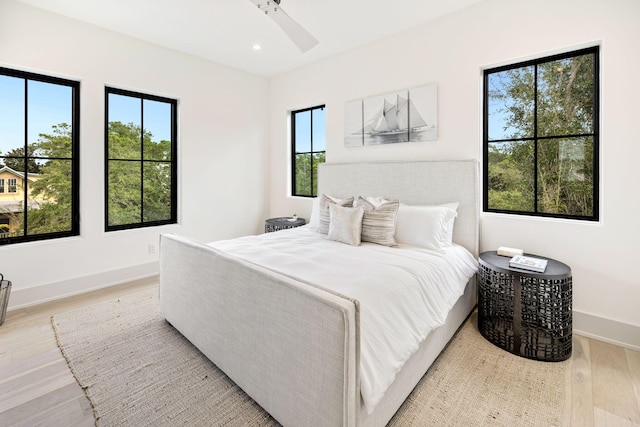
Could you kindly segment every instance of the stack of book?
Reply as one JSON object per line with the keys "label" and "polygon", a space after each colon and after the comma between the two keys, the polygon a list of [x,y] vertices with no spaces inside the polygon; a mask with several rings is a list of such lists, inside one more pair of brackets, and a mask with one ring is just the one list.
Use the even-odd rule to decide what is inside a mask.
{"label": "stack of book", "polygon": [[547,260],[533,257],[520,255],[516,255],[511,259],[509,263],[510,267],[524,269],[539,272],[544,272],[546,268],[547,264]]}

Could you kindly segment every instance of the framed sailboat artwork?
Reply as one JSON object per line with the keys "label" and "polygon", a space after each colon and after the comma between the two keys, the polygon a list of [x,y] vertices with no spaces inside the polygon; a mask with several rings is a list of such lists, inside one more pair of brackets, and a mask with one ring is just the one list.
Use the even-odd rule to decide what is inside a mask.
{"label": "framed sailboat artwork", "polygon": [[437,118],[437,85],[433,84],[412,89],[367,98],[363,100],[350,101],[345,104],[344,131],[344,147],[358,147],[362,146],[438,140]]}

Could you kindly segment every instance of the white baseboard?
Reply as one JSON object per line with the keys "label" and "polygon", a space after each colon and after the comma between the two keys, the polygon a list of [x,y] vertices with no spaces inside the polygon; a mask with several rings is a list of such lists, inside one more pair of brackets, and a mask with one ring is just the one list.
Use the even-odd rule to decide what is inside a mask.
{"label": "white baseboard", "polygon": [[23,289],[12,289],[9,298],[8,311],[22,308],[99,289],[158,275],[159,271],[158,261],[110,271],[66,280]]}
{"label": "white baseboard", "polygon": [[640,351],[640,326],[625,323],[574,310],[573,313],[573,333],[633,350]]}

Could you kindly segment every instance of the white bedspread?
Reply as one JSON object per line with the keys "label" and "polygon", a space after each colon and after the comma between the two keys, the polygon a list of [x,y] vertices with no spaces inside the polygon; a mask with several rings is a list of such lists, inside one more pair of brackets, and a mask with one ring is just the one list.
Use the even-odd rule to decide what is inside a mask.
{"label": "white bedspread", "polygon": [[332,241],[307,226],[254,236],[209,243],[214,247],[270,269],[334,291],[358,300],[360,305],[361,344],[360,371],[361,393],[367,412],[371,413],[395,378],[397,373],[432,330],[444,324],[449,311],[463,293],[465,285],[477,270],[477,261],[465,248],[455,245],[443,253],[404,245],[389,247],[368,243],[356,247]]}

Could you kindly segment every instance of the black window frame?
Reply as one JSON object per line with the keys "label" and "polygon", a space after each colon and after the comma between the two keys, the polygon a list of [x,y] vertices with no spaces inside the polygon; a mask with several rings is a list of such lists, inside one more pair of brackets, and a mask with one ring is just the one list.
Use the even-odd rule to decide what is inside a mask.
{"label": "black window frame", "polygon": [[[600,215],[600,173],[599,169],[600,159],[600,46],[594,46],[580,49],[493,68],[483,70],[483,212],[520,215],[526,216],[589,221],[599,221]],[[537,107],[537,96],[534,96],[534,133],[532,137],[489,140],[489,75],[509,70],[532,66],[536,67],[541,64],[588,54],[594,54],[594,59],[593,128],[593,132],[589,133],[562,135],[549,135],[539,136],[537,122],[538,112]],[[592,191],[593,214],[589,216],[541,212],[538,206],[538,186],[537,182],[538,168],[537,148],[539,141],[561,138],[582,137],[593,136],[592,180]],[[523,211],[489,208],[489,147],[490,143],[509,141],[528,141],[533,140],[534,148],[534,198],[534,211]],[[538,88],[537,73],[535,71],[535,92]]]}
{"label": "black window frame", "polygon": [[[172,98],[134,91],[105,86],[105,147],[105,176],[104,199],[105,203],[104,210],[104,226],[106,232],[144,228],[177,223],[178,197],[178,179],[177,128],[177,100]],[[171,187],[170,194],[171,200],[170,217],[164,220],[144,221],[144,209],[141,207],[140,222],[114,225],[109,225],[109,164],[110,160],[140,162],[140,171],[142,179],[145,162],[158,162],[158,160],[146,160],[142,157],[144,152],[141,148],[141,158],[136,160],[128,159],[109,159],[109,94],[126,96],[139,99],[141,106],[140,114],[141,124],[141,129],[144,129],[144,100],[163,102],[170,104],[171,108],[171,160],[162,162],[171,163]],[[141,180],[141,206],[144,206],[144,180]],[[143,143],[143,134],[141,134],[141,146]]]}
{"label": "black window frame", "polygon": [[[0,75],[17,78],[25,80],[24,130],[23,161],[26,166],[30,160],[70,160],[71,164],[71,221],[69,230],[34,234],[29,234],[28,221],[28,208],[24,213],[24,234],[20,236],[0,237],[0,245],[6,245],[71,237],[80,235],[80,97],[80,81],[8,68],[0,67]],[[71,158],[44,157],[29,155],[28,127],[29,117],[28,88],[27,81],[33,81],[70,87],[71,91]],[[29,195],[28,170],[23,178],[23,206],[28,206],[28,199]]]}
{"label": "black window frame", "polygon": [[[326,162],[326,128],[325,131],[325,150],[314,151],[313,130],[313,110],[325,110],[327,105],[323,104],[312,107],[291,111],[291,191],[291,195],[295,197],[308,197],[310,198],[317,197],[317,184],[314,180],[313,172],[314,158],[314,154],[324,153]],[[311,174],[310,178],[311,186],[311,194],[298,194],[296,190],[296,156],[301,154],[310,154],[310,166]],[[296,151],[296,114],[310,112],[310,151]],[[325,121],[326,119],[326,111],[325,113]]]}

